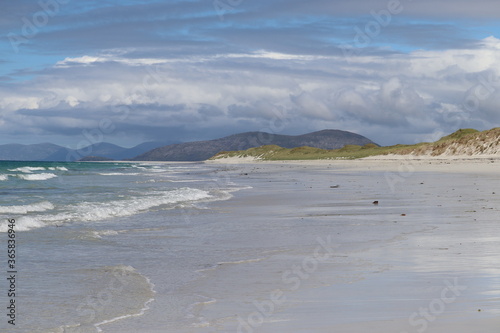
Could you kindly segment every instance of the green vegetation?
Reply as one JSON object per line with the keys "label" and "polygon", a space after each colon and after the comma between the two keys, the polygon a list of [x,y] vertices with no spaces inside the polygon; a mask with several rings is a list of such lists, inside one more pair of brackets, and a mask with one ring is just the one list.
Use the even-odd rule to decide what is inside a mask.
{"label": "green vegetation", "polygon": [[221,152],[210,159],[217,159],[227,157],[256,157],[265,160],[303,160],[326,159],[356,159],[375,155],[388,154],[395,147],[379,147],[373,144],[369,144],[364,146],[352,145],[347,145],[340,149],[329,150],[304,146],[305,147],[290,148],[284,148],[274,145],[268,145],[250,149],[243,151]]}
{"label": "green vegetation", "polygon": [[460,129],[455,132],[438,140],[438,142],[444,142],[444,141],[460,139],[464,137],[466,137],[471,134],[477,133],[481,133],[477,130],[473,129]]}
{"label": "green vegetation", "polygon": [[210,159],[218,159],[228,157],[255,157],[264,160],[302,160],[325,159],[356,159],[371,156],[394,154],[403,155],[411,154],[418,155],[440,155],[451,149],[451,153],[460,152],[459,146],[468,146],[478,144],[482,144],[476,148],[481,152],[486,141],[491,146],[500,144],[500,128],[496,128],[491,130],[482,132],[472,129],[461,129],[433,143],[421,143],[413,145],[399,145],[384,147],[380,147],[373,144],[368,144],[363,146],[353,145],[347,145],[340,149],[329,150],[310,147],[306,146],[288,149],[275,145],[267,145],[242,151],[220,152]]}

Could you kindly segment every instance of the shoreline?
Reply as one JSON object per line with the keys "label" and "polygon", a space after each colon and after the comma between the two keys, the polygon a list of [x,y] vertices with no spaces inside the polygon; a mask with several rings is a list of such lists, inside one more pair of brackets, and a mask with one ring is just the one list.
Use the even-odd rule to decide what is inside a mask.
{"label": "shoreline", "polygon": [[383,171],[403,173],[414,172],[434,172],[457,173],[500,173],[500,155],[481,155],[471,156],[467,155],[447,156],[430,156],[424,155],[420,156],[406,155],[379,155],[356,159],[326,159],[304,160],[263,160],[252,157],[231,157],[214,160],[194,161],[83,161],[86,163],[120,163],[143,164],[196,164],[219,165],[292,165],[302,165],[318,167],[331,166],[344,169],[348,171]]}
{"label": "shoreline", "polygon": [[444,157],[414,156],[395,155],[380,158],[380,156],[349,160],[281,160],[277,161],[261,160],[250,158],[226,158],[215,160],[207,160],[202,163],[214,165],[300,165],[308,166],[323,167],[329,166],[343,169],[347,171],[385,171],[402,173],[423,172],[467,173],[500,173],[500,156],[496,155],[492,156],[471,157],[471,156]]}
{"label": "shoreline", "polygon": [[[261,225],[270,232],[297,234],[309,244],[296,245],[288,252],[271,255],[267,260],[235,266],[219,267],[201,286],[220,284],[227,290],[209,296],[219,300],[199,311],[209,325],[221,325],[221,332],[345,332],[416,332],[425,327],[429,333],[445,332],[468,333],[471,327],[481,327],[481,332],[495,333],[500,322],[495,313],[499,294],[491,283],[490,265],[484,261],[484,253],[489,253],[488,263],[499,260],[500,256],[494,249],[500,237],[488,238],[498,230],[495,211],[494,180],[499,170],[486,163],[460,163],[460,168],[450,169],[450,164],[428,165],[428,159],[411,173],[396,173],[393,184],[385,171],[399,170],[402,161],[381,162],[364,160],[335,163],[259,163],[241,164],[240,174],[255,180],[253,194],[245,193],[221,205],[242,215],[252,214],[254,220],[265,220],[277,226]],[[337,246],[329,260],[307,267],[319,238],[329,235]],[[286,276],[298,278],[296,291],[290,281],[273,271],[285,272],[302,264],[302,274]],[[276,290],[281,290],[288,300],[281,308],[276,301],[272,312],[270,303]],[[254,292],[252,297],[242,297],[241,292],[254,290],[256,281],[267,285],[267,292]],[[251,271],[256,280],[247,278],[237,283],[231,280],[245,271]],[[286,217],[295,221],[292,228],[280,227],[284,210]],[[217,318],[233,311],[238,313],[238,323],[231,320]],[[431,321],[420,314],[418,309],[429,309]],[[456,177],[454,173],[462,173],[465,166],[467,177]],[[236,304],[250,304],[238,312]],[[449,285],[455,285],[456,294],[450,294]],[[380,204],[372,206],[371,199],[380,199]],[[251,212],[253,207],[259,207],[260,213]],[[440,296],[444,293],[450,298],[443,301]],[[266,181],[275,184],[267,190]],[[261,326],[255,318],[263,318]],[[341,187],[332,189],[332,183]]]}
{"label": "shoreline", "polygon": [[[164,272],[152,273],[151,278],[158,292],[156,300],[142,316],[101,326],[104,332],[157,332],[202,333],[213,331],[228,333],[255,332],[267,333],[286,332],[294,333],[369,332],[417,332],[426,325],[428,333],[469,333],[471,327],[480,328],[482,333],[496,333],[499,326],[498,312],[500,296],[497,286],[500,272],[497,268],[499,235],[497,197],[494,193],[497,175],[489,173],[468,173],[461,177],[449,172],[425,172],[397,173],[387,179],[387,168],[399,169],[401,161],[378,164],[372,161],[339,161],[340,163],[246,163],[232,166],[212,165],[211,169],[229,182],[252,187],[237,192],[228,200],[208,203],[207,209],[190,216],[190,222],[182,238],[168,238],[168,244],[158,237],[158,244],[169,245],[157,258],[169,270],[173,267],[162,257],[175,250],[177,261],[194,260],[198,263],[193,278],[172,290]],[[419,313],[420,309],[427,309],[434,320],[428,320]],[[176,299],[190,301],[172,306],[169,302]],[[175,229],[166,229],[168,237],[176,236]],[[180,248],[172,247],[175,239],[179,241]],[[454,295],[448,285],[456,286]],[[378,165],[384,170],[369,169]]]}

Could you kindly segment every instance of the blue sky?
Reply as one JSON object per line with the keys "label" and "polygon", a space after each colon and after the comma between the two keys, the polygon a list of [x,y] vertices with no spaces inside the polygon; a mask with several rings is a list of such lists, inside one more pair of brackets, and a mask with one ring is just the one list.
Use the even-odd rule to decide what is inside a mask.
{"label": "blue sky", "polygon": [[308,1],[288,0],[96,1],[50,0],[32,1],[21,0],[5,3],[0,20],[0,144],[49,142],[74,147],[100,139],[125,146],[153,140],[205,140],[240,132],[261,130],[278,134],[299,134],[330,128],[356,132],[384,145],[434,140],[459,128],[470,127],[485,129],[500,126],[499,100],[500,48],[498,17],[500,3],[490,0],[467,1],[395,0],[318,0]]}

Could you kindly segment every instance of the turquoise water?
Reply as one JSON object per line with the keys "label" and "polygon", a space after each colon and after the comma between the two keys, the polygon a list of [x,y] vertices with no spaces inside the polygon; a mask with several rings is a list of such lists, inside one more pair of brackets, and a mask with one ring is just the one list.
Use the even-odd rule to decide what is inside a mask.
{"label": "turquoise water", "polygon": [[[228,199],[237,187],[228,181],[218,178],[213,168],[194,163],[160,164],[116,163],[10,162],[1,161],[0,166],[0,234],[3,249],[7,242],[8,219],[15,219],[17,266],[17,324],[14,330],[4,319],[0,323],[0,332],[100,332],[100,325],[134,316],[140,316],[148,309],[156,294],[155,287],[143,269],[155,270],[145,264],[146,255],[139,253],[147,248],[149,237],[189,223],[190,215],[202,213],[207,202]],[[187,279],[182,270],[178,270],[169,287]],[[8,290],[6,279],[2,279],[1,290]],[[2,305],[9,301],[2,291]]]}
{"label": "turquoise water", "polygon": [[[66,163],[26,162],[0,162],[0,218],[4,221],[0,225],[0,232],[6,232],[6,219],[17,216],[17,231],[26,231],[38,228],[96,221],[132,215],[154,208],[167,208],[179,202],[206,199],[213,196],[206,191],[195,186],[193,182],[182,184],[182,177],[175,176],[190,168],[186,166],[144,165],[121,163]],[[202,185],[202,179],[198,179]]]}

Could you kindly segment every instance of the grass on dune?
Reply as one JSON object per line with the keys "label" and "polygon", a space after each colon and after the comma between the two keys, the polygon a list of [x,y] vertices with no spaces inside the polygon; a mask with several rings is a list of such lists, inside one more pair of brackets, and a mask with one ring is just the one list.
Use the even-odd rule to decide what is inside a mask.
{"label": "grass on dune", "polygon": [[214,156],[212,159],[216,159],[226,157],[256,157],[265,160],[302,160],[325,159],[354,159],[389,153],[394,149],[407,147],[402,145],[397,147],[379,147],[373,144],[368,144],[363,146],[353,145],[347,145],[340,149],[329,150],[305,146],[294,148],[283,148],[276,145],[269,145],[253,148],[243,151],[222,152]]}
{"label": "grass on dune", "polygon": [[420,143],[413,145],[397,145],[384,147],[380,147],[374,144],[368,144],[363,146],[353,145],[347,145],[342,148],[330,150],[310,147],[285,148],[275,145],[268,145],[249,149],[241,151],[220,152],[210,159],[218,159],[226,157],[255,157],[264,160],[304,160],[327,159],[357,159],[372,156],[394,154],[423,154],[428,153],[432,155],[438,155],[442,153],[451,145],[464,145],[473,142],[480,142],[488,140],[500,144],[500,128],[496,128],[488,131],[480,132],[474,129],[461,129],[433,143]]}

